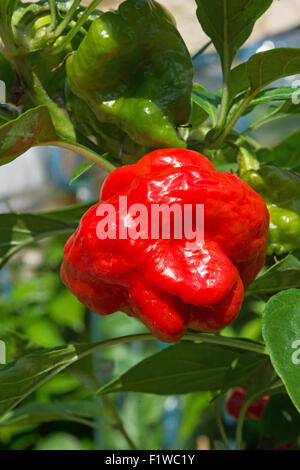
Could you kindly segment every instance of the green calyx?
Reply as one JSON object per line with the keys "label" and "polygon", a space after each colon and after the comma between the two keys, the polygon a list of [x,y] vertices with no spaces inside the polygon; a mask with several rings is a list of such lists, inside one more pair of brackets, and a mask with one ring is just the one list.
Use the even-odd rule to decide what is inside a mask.
{"label": "green calyx", "polygon": [[88,33],[80,45],[78,51],[68,58],[66,66],[69,86],[73,93],[83,100],[91,109],[99,122],[114,125],[129,136],[135,143],[152,148],[159,147],[186,147],[185,142],[179,138],[175,127],[188,121],[190,110],[190,99],[193,71],[190,55],[169,14],[158,3],[145,0],[128,0],[121,4],[118,10],[107,12],[93,22]]}
{"label": "green calyx", "polygon": [[[67,0],[59,0],[55,2],[56,9],[55,22],[53,17],[48,0],[42,0],[35,3],[20,4],[13,14],[12,20],[15,42],[22,53],[31,53],[35,51],[44,51],[48,46],[52,48],[51,53],[55,52],[55,48],[70,31],[75,27],[76,23],[85,10],[85,7],[78,5],[65,28],[61,31],[60,25],[70,9],[73,1]],[[79,33],[80,38],[77,42],[77,47],[83,38],[85,33],[90,25],[94,15],[85,22],[83,29]]]}
{"label": "green calyx", "polygon": [[280,255],[293,250],[300,249],[300,176],[292,172],[272,166],[264,166],[259,169],[246,171],[242,175],[242,179],[248,183],[256,192],[260,194],[265,201],[270,215],[269,240],[267,254],[273,254]]}

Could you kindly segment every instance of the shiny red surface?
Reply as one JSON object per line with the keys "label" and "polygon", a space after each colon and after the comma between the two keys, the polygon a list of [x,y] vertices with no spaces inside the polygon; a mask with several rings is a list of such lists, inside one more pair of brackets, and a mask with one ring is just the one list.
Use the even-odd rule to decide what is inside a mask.
{"label": "shiny red surface", "polygon": [[[66,244],[61,272],[63,283],[91,310],[102,315],[107,315],[119,310],[139,318],[158,339],[167,342],[175,342],[182,336],[187,328],[203,331],[219,331],[233,321],[239,313],[244,291],[254,279],[264,264],[269,220],[268,212],[264,200],[244,182],[234,175],[217,172],[209,160],[197,152],[180,149],[165,149],[152,152],[133,165],[121,167],[109,174],[102,188],[100,202],[92,207],[82,218],[78,228]],[[119,210],[119,196],[127,196],[128,207],[135,203],[143,203],[151,211],[151,204],[192,204],[193,212],[197,204],[204,204],[204,243],[198,242],[192,245],[184,238],[180,240],[174,238],[172,226],[170,239],[113,239],[99,240],[96,235],[96,228],[100,219],[96,213],[100,204],[109,203]],[[127,218],[117,218],[117,229],[130,225]]]}

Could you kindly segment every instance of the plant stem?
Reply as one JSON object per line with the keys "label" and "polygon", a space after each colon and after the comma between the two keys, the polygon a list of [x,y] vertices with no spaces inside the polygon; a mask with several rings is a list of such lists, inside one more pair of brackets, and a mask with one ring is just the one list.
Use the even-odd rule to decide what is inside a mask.
{"label": "plant stem", "polygon": [[[103,401],[104,407],[107,413],[112,419],[115,423],[111,423],[114,427],[114,429],[118,430],[122,435],[131,450],[137,450],[136,446],[128,434],[120,417],[116,409],[114,404],[107,395],[101,397],[102,401]],[[101,384],[95,374],[93,374],[93,380],[96,390],[101,389]],[[90,421],[88,423],[93,423],[93,427],[96,429],[102,430],[103,426]],[[92,425],[88,424],[86,425]]]}
{"label": "plant stem", "polygon": [[194,341],[198,341],[206,343],[223,345],[226,346],[245,350],[257,353],[259,354],[268,355],[268,353],[264,345],[261,344],[243,340],[244,339],[231,338],[212,334],[204,333],[188,333],[183,336],[182,340]]}
{"label": "plant stem", "polygon": [[210,149],[216,149],[220,147],[226,138],[229,133],[232,129],[238,120],[242,115],[255,95],[256,95],[256,91],[255,93],[249,94],[245,97],[244,101],[240,107],[237,111],[232,117],[227,124],[227,125],[223,131],[209,146]]}
{"label": "plant stem", "polygon": [[223,129],[224,126],[226,122],[227,112],[228,112],[229,100],[229,91],[228,82],[229,74],[228,74],[224,72],[224,81],[222,91],[222,96],[220,112],[216,129]]}
{"label": "plant stem", "polygon": [[[268,354],[264,346],[257,343],[249,343],[245,341],[237,339],[218,336],[202,333],[194,334],[188,333],[182,337],[182,341],[196,341],[205,342],[213,344],[220,344],[262,354]],[[106,347],[134,341],[142,340],[144,341],[157,339],[150,333],[131,335],[110,339],[97,343],[88,350],[77,357],[79,359]],[[113,404],[109,401],[104,402],[106,407],[117,423],[117,428],[123,435],[131,449],[136,449],[135,445],[127,434],[123,424],[115,409]],[[218,422],[221,434],[224,440],[225,444],[229,446],[226,435],[222,422]]]}
{"label": "plant stem", "polygon": [[[247,350],[253,352],[260,354],[268,355],[266,348],[262,345],[258,343],[254,343],[234,338],[223,337],[210,334],[202,333],[188,333],[182,337],[181,341],[196,341],[214,344],[224,345],[230,347]],[[142,340],[144,341],[151,340],[157,340],[151,333],[144,333],[142,334],[129,335],[106,340],[98,343],[95,343],[93,347],[84,353],[81,357],[85,356],[106,347],[124,343]]]}
{"label": "plant stem", "polygon": [[72,151],[83,156],[97,165],[106,171],[110,172],[117,168],[111,163],[103,158],[95,152],[77,143],[73,143],[64,141],[52,141],[41,144],[48,146],[56,146],[64,148]]}
{"label": "plant stem", "polygon": [[258,128],[266,124],[268,124],[275,121],[276,120],[284,118],[285,116],[279,113],[277,107],[275,110],[266,117],[264,117],[261,119],[255,122],[244,131],[242,135],[247,136]]}
{"label": "plant stem", "polygon": [[[222,130],[226,122],[227,115],[229,104],[229,79],[230,71],[231,63],[230,65],[228,46],[227,47],[228,41],[228,23],[226,20],[224,23],[224,44],[222,66],[223,82],[222,91],[222,95],[221,106],[217,124],[216,129],[216,135],[218,135],[218,131]],[[225,0],[223,4],[224,6],[224,18],[227,19],[227,1]]]}
{"label": "plant stem", "polygon": [[70,8],[65,16],[63,20],[59,25],[54,32],[54,36],[57,37],[58,37],[62,34],[64,30],[69,24],[72,19],[73,16],[76,11],[76,10],[79,5],[81,0],[74,0]]}
{"label": "plant stem", "polygon": [[240,411],[240,412],[237,423],[236,434],[236,450],[242,450],[243,441],[242,440],[243,430],[243,426],[247,410],[251,403],[251,401],[247,399],[246,399]]}
{"label": "plant stem", "polygon": [[48,0],[50,5],[51,23],[49,27],[49,30],[52,31],[55,29],[57,16],[57,9],[56,5],[55,0]]}
{"label": "plant stem", "polygon": [[[83,14],[78,19],[75,26],[68,32],[60,42],[59,46],[54,47],[53,46],[46,51],[51,54],[56,54],[60,52],[65,48],[66,44],[70,43],[70,42],[77,33],[88,18],[89,16],[97,7],[103,0],[93,0],[89,6],[88,6]],[[63,21],[54,33],[57,38],[62,32],[62,25],[64,30],[74,13],[72,10],[72,14],[70,17],[70,11],[66,16]],[[74,3],[71,8],[72,8],[76,2],[76,9],[81,0],[74,0]],[[67,24],[64,24],[66,21],[67,16],[68,20]]]}
{"label": "plant stem", "polygon": [[227,449],[230,450],[230,446],[222,420],[221,414],[220,411],[219,400],[215,395],[214,404],[214,409],[215,415],[219,430],[220,434]]}
{"label": "plant stem", "polygon": [[[128,434],[120,417],[114,405],[110,399],[106,396],[102,396],[102,398],[105,408],[115,421],[115,427],[122,435],[131,450],[137,450],[136,446]],[[101,387],[100,383],[99,385],[99,389]]]}
{"label": "plant stem", "polygon": [[197,53],[192,56],[192,61],[195,61],[199,56],[203,54],[208,47],[212,44],[212,42],[210,39]]}
{"label": "plant stem", "polygon": [[282,389],[283,385],[281,382],[280,384],[275,384],[270,387],[253,394],[246,399],[241,409],[238,419],[236,431],[236,450],[242,450],[243,440],[242,442],[243,428],[247,410],[252,403],[271,392],[276,392],[278,390],[279,393]]}

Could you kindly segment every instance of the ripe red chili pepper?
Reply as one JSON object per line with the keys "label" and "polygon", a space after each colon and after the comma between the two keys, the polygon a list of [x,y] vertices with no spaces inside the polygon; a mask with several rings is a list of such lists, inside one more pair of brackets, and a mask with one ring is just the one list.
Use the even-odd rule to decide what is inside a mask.
{"label": "ripe red chili pepper", "polygon": [[[264,200],[244,182],[232,174],[217,172],[209,160],[197,152],[180,149],[163,149],[149,153],[133,165],[121,167],[110,173],[103,186],[99,203],[90,208],[83,217],[76,232],[69,238],[64,251],[64,260],[61,271],[62,280],[78,299],[96,313],[107,315],[119,310],[140,319],[156,337],[165,342],[175,342],[182,336],[187,328],[209,332],[222,330],[236,318],[240,310],[244,291],[254,279],[264,264],[269,220],[268,212]],[[191,244],[187,237],[178,240],[174,235],[175,217],[171,218],[170,239],[163,238],[160,227],[158,239],[107,238],[101,241],[96,234],[100,211],[104,204],[111,204],[119,216],[112,226],[118,233],[131,226],[132,220],[120,213],[119,196],[126,196],[128,206],[138,203],[146,207],[150,215],[153,204],[178,204],[184,212],[185,204],[191,204],[194,221],[196,204],[204,204],[204,242],[198,240]]]}
{"label": "ripe red chili pepper", "polygon": [[[246,399],[247,395],[247,385],[236,387],[230,390],[229,391],[226,397],[226,408],[228,413],[234,418],[238,419],[241,409]],[[246,419],[250,418],[260,420],[270,397],[269,396],[265,396],[253,402],[248,408],[245,417]],[[287,450],[295,446],[297,442],[297,439],[295,439],[281,446],[275,448],[275,450]]]}
{"label": "ripe red chili pepper", "polygon": [[[247,386],[245,385],[230,390],[227,395],[226,400],[226,407],[229,414],[234,418],[238,419],[241,409],[246,399],[247,395]],[[249,418],[260,420],[262,416],[265,407],[269,399],[269,396],[266,396],[252,403],[247,410],[245,417],[246,419]]]}

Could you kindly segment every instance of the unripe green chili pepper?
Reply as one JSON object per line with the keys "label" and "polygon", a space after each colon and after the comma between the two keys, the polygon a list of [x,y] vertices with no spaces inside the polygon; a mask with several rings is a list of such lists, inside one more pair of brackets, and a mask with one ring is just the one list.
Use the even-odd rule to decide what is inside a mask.
{"label": "unripe green chili pepper", "polygon": [[169,15],[162,6],[155,2],[144,0],[128,0],[121,4],[118,10],[107,12],[94,21],[76,53],[68,58],[66,65],[69,85],[72,92],[88,104],[100,122],[114,124],[131,137],[135,142],[152,148],[162,146],[185,147],[185,142],[178,137],[175,127],[188,121],[190,110],[190,98],[193,71],[191,59],[185,45]]}
{"label": "unripe green chili pepper", "polygon": [[147,152],[148,148],[135,143],[126,133],[113,124],[107,123],[100,123],[92,111],[85,102],[72,93],[66,84],[64,97],[67,109],[76,132],[78,141],[87,146],[87,138],[93,137],[96,141],[98,146],[98,151],[103,153],[108,152],[112,160],[117,164],[126,164],[133,163]]}
{"label": "unripe green chili pepper", "polygon": [[300,176],[293,172],[269,165],[260,168],[259,164],[255,158],[250,156],[246,151],[240,152],[241,178],[245,181],[265,200],[270,216],[269,239],[267,253],[270,255],[274,254],[281,255],[287,252],[300,248]]}

